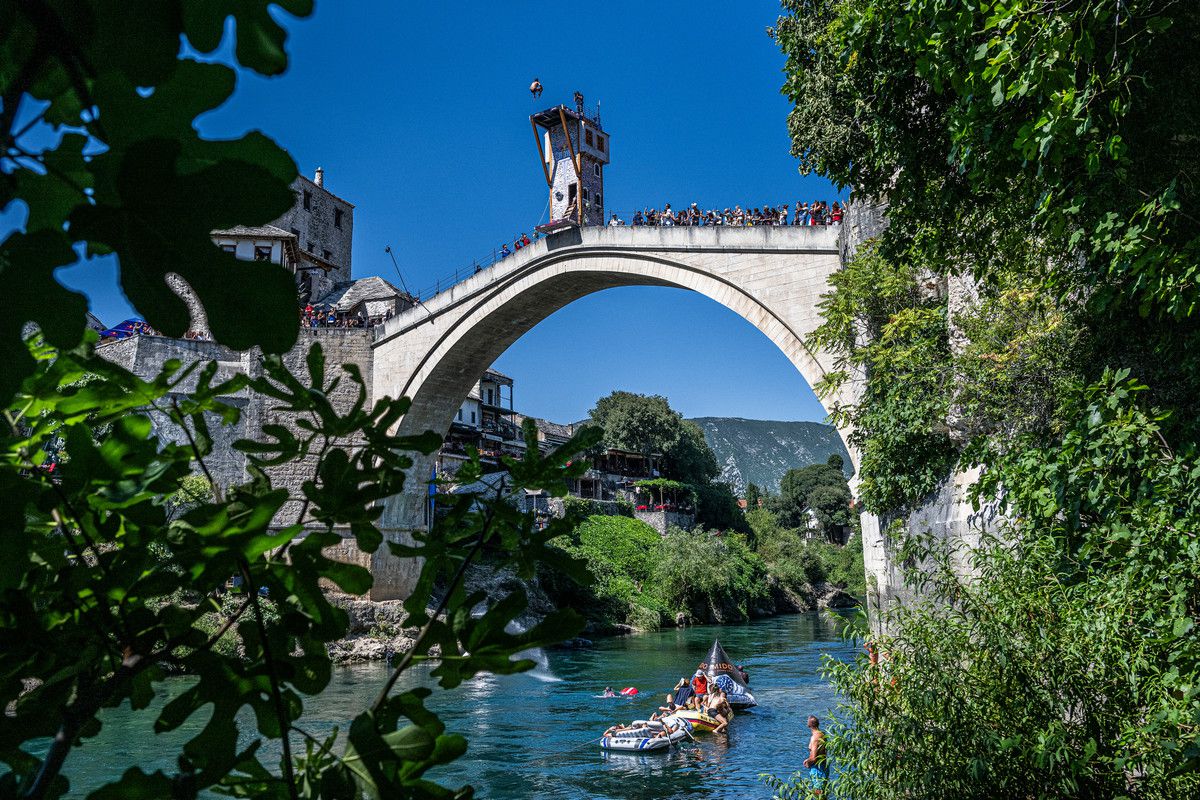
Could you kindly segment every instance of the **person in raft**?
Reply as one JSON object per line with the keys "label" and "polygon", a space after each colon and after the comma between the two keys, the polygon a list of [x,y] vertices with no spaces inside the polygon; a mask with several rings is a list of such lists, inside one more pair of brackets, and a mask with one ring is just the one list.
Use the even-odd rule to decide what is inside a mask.
{"label": "person in raft", "polygon": [[809,744],[809,755],[802,764],[809,770],[809,781],[815,794],[822,793],[828,780],[828,773],[824,732],[819,727],[819,721],[817,717],[810,715],[806,721],[811,733]]}
{"label": "person in raft", "polygon": [[723,690],[714,685],[710,689],[708,701],[705,709],[708,714],[718,721],[718,725],[713,730],[713,734],[724,732],[733,716],[733,710],[728,701]]}
{"label": "person in raft", "polygon": [[691,704],[696,710],[703,710],[707,701],[708,685],[708,679],[702,669],[697,669],[690,683],[693,694],[693,698]]}
{"label": "person in raft", "polygon": [[604,691],[602,696],[605,698],[612,698],[617,696],[611,687],[606,687]]}

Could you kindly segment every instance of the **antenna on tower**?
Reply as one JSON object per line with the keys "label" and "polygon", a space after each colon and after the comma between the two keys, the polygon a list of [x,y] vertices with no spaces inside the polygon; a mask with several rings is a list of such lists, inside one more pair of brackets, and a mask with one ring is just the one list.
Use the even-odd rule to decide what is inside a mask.
{"label": "antenna on tower", "polygon": [[384,250],[390,257],[400,282],[403,290],[419,304],[422,308],[426,310],[432,320],[432,313],[418,296],[414,295],[407,287],[391,247],[387,245]]}

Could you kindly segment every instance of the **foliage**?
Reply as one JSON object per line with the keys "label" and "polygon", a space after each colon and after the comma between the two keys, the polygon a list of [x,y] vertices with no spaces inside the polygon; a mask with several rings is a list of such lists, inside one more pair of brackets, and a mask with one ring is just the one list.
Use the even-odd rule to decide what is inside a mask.
{"label": "foliage", "polygon": [[681,418],[671,409],[666,398],[661,396],[650,396],[615,390],[611,395],[600,398],[590,413],[591,421],[602,429],[602,442],[609,447],[648,455],[661,454],[679,438]]}
{"label": "foliage", "polygon": [[1200,5],[1163,0],[1045,4],[1022,0],[999,0],[965,7],[953,0],[789,0],[774,33],[788,60],[785,93],[796,103],[788,124],[802,171],[813,170],[854,188],[860,199],[887,199],[890,225],[880,238],[882,255],[902,271],[908,263],[942,274],[970,271],[987,296],[1014,288],[1011,279],[1029,273],[1039,293],[1067,309],[1086,311],[1085,328],[1096,345],[1087,380],[1095,380],[1107,365],[1128,365],[1152,380],[1152,396],[1187,410],[1170,420],[1163,433],[1196,436],[1199,371],[1186,354],[1200,339],[1197,311],[1200,220],[1186,209],[1195,205],[1199,153],[1187,145],[1200,118],[1200,95],[1177,89],[1200,81]]}
{"label": "foliage", "polygon": [[213,486],[205,476],[198,474],[191,474],[184,477],[180,482],[178,490],[172,495],[166,499],[165,505],[168,518],[173,519],[205,502],[211,501],[215,497]]}
{"label": "foliage", "polygon": [[[859,405],[832,409],[831,417],[839,427],[852,429],[849,440],[860,452],[860,495],[867,510],[876,513],[909,507],[929,493],[957,460],[957,449],[945,425],[950,406],[952,370],[945,316],[945,301],[934,292],[922,291],[920,271],[908,261],[894,263],[884,259],[876,247],[867,246],[829,280],[832,290],[820,303],[823,322],[811,335],[810,344],[835,355],[839,363],[814,390],[827,397],[856,375],[868,376]],[[806,507],[807,491],[787,490],[785,477],[777,510],[791,525],[802,525],[799,515]]]}
{"label": "foliage", "polygon": [[712,482],[695,487],[697,501],[696,520],[698,525],[715,530],[748,533],[749,529],[743,513],[731,488],[726,483]]}
{"label": "foliage", "polygon": [[[771,498],[770,510],[779,517],[779,524],[787,527],[807,529],[810,525],[809,510],[814,513],[821,531],[827,536],[832,535],[835,530],[851,523],[851,504],[852,498],[845,475],[842,470],[840,457],[835,455],[825,464],[815,464],[789,470],[782,479],[780,496]],[[832,462],[837,458],[837,466]]]}
{"label": "foliage", "polygon": [[601,501],[585,498],[581,498],[569,495],[563,498],[564,510],[567,517],[573,519],[580,519],[596,515],[608,515],[632,517],[634,512],[633,504],[626,500],[620,499],[609,501]]}
{"label": "foliage", "polygon": [[603,430],[602,440],[607,447],[650,455],[660,454],[663,477],[693,484],[706,484],[720,473],[716,458],[698,425],[684,419],[672,409],[665,397],[641,395],[622,391],[616,391],[599,400],[591,412],[591,421]]}
{"label": "foliage", "polygon": [[715,454],[709,445],[700,426],[689,420],[681,420],[679,434],[675,442],[664,449],[663,474],[690,483],[705,484],[716,478],[720,473]]}
{"label": "foliage", "polygon": [[749,482],[746,488],[746,494],[747,510],[753,510],[759,508],[763,496],[761,491],[755,483]]}
{"label": "foliage", "polygon": [[[194,796],[210,788],[245,797],[449,796],[453,793],[424,779],[428,769],[461,756],[467,743],[423,707],[428,688],[392,693],[399,675],[438,644],[444,654],[432,675],[447,689],[480,671],[507,674],[533,666],[515,653],[573,635],[581,621],[573,611],[560,612],[523,635],[504,632],[526,603],[519,593],[493,605],[481,618],[471,613],[485,598],[462,589],[462,571],[487,546],[527,578],[541,562],[584,580],[586,573],[547,541],[570,530],[567,521],[553,521],[544,531],[497,496],[445,496],[449,511],[430,533],[415,533],[412,545],[387,543],[394,555],[424,559],[415,590],[405,604],[411,623],[424,626],[413,650],[405,655],[370,708],[355,716],[343,745],[335,734],[318,741],[305,730],[302,698],[325,689],[332,669],[325,644],[347,633],[347,615],[325,600],[324,582],[356,595],[369,589],[372,577],[363,567],[331,560],[324,553],[348,532],[366,554],[384,546],[378,522],[383,500],[402,491],[412,452],[430,453],[440,441],[431,434],[408,438],[391,432],[410,404],[405,399],[385,399],[368,409],[365,385],[355,369],[329,377],[319,344],[308,351],[306,381],[289,374],[277,355],[263,358],[261,375],[213,383],[218,366],[169,362],[154,380],[142,380],[93,354],[89,343],[64,352],[31,343],[36,372],[26,377],[6,414],[0,438],[0,548],[0,703],[12,710],[0,719],[0,758],[11,770],[0,777],[0,797],[58,797],[68,791],[69,753],[99,731],[99,711],[127,702],[146,732],[172,730],[193,722],[199,731],[183,746],[176,773],[146,772],[136,764],[92,797]],[[238,411],[220,399],[245,387],[270,397],[297,425],[266,427],[269,440],[236,442],[254,464],[248,484],[219,488],[206,473],[211,425],[236,423]],[[593,443],[584,435],[544,459],[533,445],[524,460],[505,460],[513,486],[562,494],[584,465],[567,466],[572,455]],[[312,469],[302,489],[302,508],[280,520],[289,492],[271,485],[270,468]],[[194,472],[205,473],[214,492],[173,520],[167,512]],[[192,679],[188,688],[158,712],[147,707],[168,672]],[[164,416],[185,435],[180,443],[156,439],[150,414]],[[283,757],[272,769],[261,758],[265,740],[279,740]],[[29,755],[28,742],[52,736],[45,757]],[[240,710],[252,710],[256,731],[239,729]],[[340,413],[330,399],[348,391],[354,401]],[[218,598],[233,575],[246,590]],[[436,585],[445,588],[435,614],[427,613]],[[63,453],[62,469],[48,470],[50,452]],[[482,473],[478,459],[465,464],[466,479]],[[196,387],[180,397],[181,384]]]}
{"label": "foliage", "polygon": [[277,75],[286,68],[285,31],[269,10],[274,5],[297,17],[311,13],[311,0],[253,0],[240,4],[170,0],[148,3],[73,2],[6,2],[0,11],[0,208],[11,212],[19,199],[27,212],[22,230],[7,234],[0,244],[0,272],[5,279],[9,309],[0,332],[0,404],[5,404],[36,367],[21,339],[24,322],[35,321],[51,345],[70,350],[81,342],[86,324],[86,299],[56,282],[53,270],[77,262],[77,244],[88,257],[116,253],[123,293],[154,328],[177,337],[189,327],[189,310],[164,280],[168,272],[180,275],[203,302],[214,338],[239,350],[257,346],[276,354],[294,345],[296,291],[291,275],[269,263],[238,261],[212,244],[211,230],[267,222],[290,208],[296,168],[288,154],[260,132],[227,141],[202,140],[192,124],[195,117],[223,104],[235,88],[235,71],[226,65],[199,61],[182,53],[212,54],[222,47],[228,18],[234,17],[236,63],[261,75]]}
{"label": "foliage", "polygon": [[590,517],[573,531],[580,547],[590,562],[610,564],[613,571],[621,573],[640,583],[650,578],[661,542],[661,537],[652,527],[638,520],[621,517]]}
{"label": "foliage", "polygon": [[[812,343],[843,359],[824,390],[855,380],[866,381],[858,407],[835,409],[862,453],[862,496],[869,511],[904,513],[959,464],[982,468],[981,496],[1007,508],[1010,527],[972,553],[930,550],[918,531],[903,532],[895,563],[927,566],[914,580],[927,605],[908,606],[882,621],[883,666],[829,665],[849,704],[829,747],[839,769],[838,797],[1188,797],[1196,795],[1196,644],[1195,443],[1200,430],[1199,220],[1194,213],[1199,153],[1190,145],[1200,116],[1200,95],[1188,89],[1200,79],[1200,5],[1166,0],[961,3],[947,0],[788,0],[774,35],[788,59],[785,92],[796,105],[788,122],[801,167],[853,186],[858,198],[886,202],[888,227],[837,276]],[[972,582],[957,579],[954,563],[972,565]],[[1170,406],[1171,415],[1145,411],[1148,404]],[[1123,367],[1147,382],[1132,386]]]}
{"label": "foliage", "polygon": [[753,532],[754,551],[765,563],[769,573],[783,586],[796,593],[805,592],[808,586],[825,583],[839,586],[856,597],[864,597],[866,591],[861,536],[854,534],[844,547],[816,539],[809,539],[796,529],[782,526],[777,516],[765,507],[747,511],[746,519]]}
{"label": "foliage", "polygon": [[1128,303],[1145,311],[1188,317],[1196,303],[1194,273],[1197,221],[1183,209],[1194,203],[1197,154],[1185,145],[1200,113],[1200,99],[1173,88],[1195,81],[1200,65],[1195,45],[1200,32],[1195,4],[1150,0],[1117,4],[1098,0],[1049,6],[1022,0],[1001,0],[965,8],[953,0],[910,3],[903,0],[790,0],[774,34],[788,58],[786,93],[797,103],[788,124],[803,170],[814,170],[869,196],[904,198],[903,222],[945,222],[962,200],[987,203],[1018,189],[1027,218],[1085,258],[1090,282],[1104,287],[1097,299],[1104,303]]}
{"label": "foliage", "polygon": [[660,556],[661,537],[652,527],[638,520],[613,516],[591,516],[578,525],[570,535],[555,543],[567,553],[585,563],[592,580],[582,586],[551,574],[543,583],[562,606],[584,609],[589,619],[603,623],[614,621],[646,630],[658,629],[664,611],[651,579]]}
{"label": "foliage", "polygon": [[768,599],[765,584],[766,570],[761,560],[752,552],[740,536],[730,534],[719,536],[702,529],[687,531],[671,528],[663,540],[661,560],[655,567],[654,584],[665,605],[673,611],[683,611],[694,619],[727,622],[748,619],[752,611]]}
{"label": "foliage", "polygon": [[1034,786],[1042,797],[1184,798],[1200,792],[1200,737],[1194,722],[1200,699],[1200,635],[1196,626],[1200,604],[1200,546],[1194,534],[1200,519],[1200,463],[1193,452],[1172,453],[1161,439],[1160,417],[1135,402],[1145,389],[1118,372],[1086,390],[1071,429],[1049,446],[1033,445],[995,456],[984,492],[993,493],[1001,486],[1012,526],[971,555],[979,576],[966,583],[952,570],[953,553],[910,542],[910,555],[929,558],[913,579],[923,584],[928,603],[896,611],[877,644],[885,655],[879,667],[827,662],[828,673],[848,700],[829,740],[830,757],[839,765],[836,796],[856,798],[1024,796]]}
{"label": "foliage", "polygon": [[656,494],[662,499],[664,491],[694,499],[695,490],[691,485],[665,478],[643,479],[633,483],[634,487],[645,490],[652,495]]}

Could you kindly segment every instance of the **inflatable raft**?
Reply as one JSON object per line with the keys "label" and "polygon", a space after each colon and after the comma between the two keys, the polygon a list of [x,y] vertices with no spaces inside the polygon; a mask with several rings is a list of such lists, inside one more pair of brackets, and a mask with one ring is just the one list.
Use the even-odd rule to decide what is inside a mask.
{"label": "inflatable raft", "polygon": [[666,727],[668,733],[664,734],[664,725],[660,722],[650,723],[623,730],[601,738],[600,743],[601,748],[615,751],[642,752],[666,749],[688,735],[686,722],[680,721],[671,722],[667,720]]}
{"label": "inflatable raft", "polygon": [[702,711],[686,710],[679,710],[666,719],[677,719],[685,722],[692,733],[710,733],[719,725],[719,721],[713,717]]}

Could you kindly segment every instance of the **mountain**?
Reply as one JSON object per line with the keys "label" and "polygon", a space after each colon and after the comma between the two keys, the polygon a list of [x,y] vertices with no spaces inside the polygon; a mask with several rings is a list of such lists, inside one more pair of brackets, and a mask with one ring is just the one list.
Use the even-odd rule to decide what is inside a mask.
{"label": "mountain", "polygon": [[700,426],[722,469],[720,480],[728,482],[737,494],[744,494],[746,484],[753,482],[766,491],[778,494],[781,478],[790,469],[825,462],[832,453],[841,455],[849,473],[850,459],[844,444],[833,426],[815,422],[753,420],[740,418],[700,417],[691,420]]}

